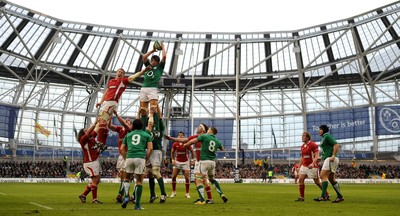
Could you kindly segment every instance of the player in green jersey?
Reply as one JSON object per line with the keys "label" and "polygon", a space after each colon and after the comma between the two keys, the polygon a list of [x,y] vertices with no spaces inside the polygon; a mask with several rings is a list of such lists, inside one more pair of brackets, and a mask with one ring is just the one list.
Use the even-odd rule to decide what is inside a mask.
{"label": "player in green jersey", "polygon": [[136,118],[142,120],[147,126],[143,129],[152,136],[153,148],[152,154],[146,164],[148,171],[149,184],[150,188],[150,203],[153,203],[158,197],[155,192],[155,178],[157,181],[160,189],[161,195],[160,199],[160,203],[165,203],[167,196],[165,189],[164,179],[161,174],[162,150],[162,137],[164,133],[165,129],[165,124],[162,118],[162,114],[158,112],[159,108],[152,107],[148,116],[148,118],[146,114],[143,109],[139,109],[138,114]]}
{"label": "player in green jersey", "polygon": [[200,173],[195,174],[195,180],[200,200],[194,203],[198,205],[206,204],[206,201],[204,197],[204,188],[210,187],[209,186],[208,180],[215,186],[222,199],[225,203],[228,201],[227,197],[224,195],[219,184],[215,178],[214,179],[215,174],[216,158],[216,150],[224,150],[223,146],[219,139],[214,136],[217,134],[217,129],[214,127],[210,127],[206,134],[199,135],[198,137],[187,142],[184,146],[191,146],[199,141],[201,142],[200,159]]}
{"label": "player in green jersey", "polygon": [[165,64],[166,60],[166,52],[165,48],[164,43],[161,43],[161,49],[162,55],[161,60],[158,55],[152,55],[151,59],[147,59],[150,55],[157,51],[153,45],[153,49],[144,54],[142,57],[143,62],[146,67],[151,66],[151,70],[145,72],[143,84],[140,91],[139,99],[140,103],[140,107],[147,113],[149,113],[149,103],[151,108],[157,108],[157,113],[161,113],[158,107],[158,95],[159,81],[164,71]]}
{"label": "player in green jersey", "polygon": [[337,156],[340,146],[336,141],[334,137],[329,133],[329,127],[326,125],[321,125],[319,128],[319,135],[323,137],[320,143],[320,147],[322,150],[322,155],[321,159],[323,160],[323,164],[321,170],[322,189],[322,193],[320,197],[313,199],[318,202],[323,201],[327,201],[326,196],[326,191],[328,187],[328,180],[332,185],[337,194],[337,198],[331,202],[334,203],[338,203],[344,201],[344,198],[341,192],[339,184],[335,178],[335,174],[337,170],[339,162],[339,158]]}
{"label": "player in green jersey", "polygon": [[[157,180],[160,190],[161,194],[160,199],[160,203],[164,203],[166,201],[167,195],[165,188],[164,180],[161,174],[161,166],[163,154],[162,149],[162,137],[164,133],[165,129],[165,124],[162,118],[162,114],[156,111],[160,109],[152,108],[150,112],[148,123],[148,127],[146,129],[147,132],[152,134],[153,140],[153,151],[147,164],[148,169],[150,172],[148,173],[150,190],[151,195],[150,202],[154,201],[158,197],[155,193],[155,179]],[[150,119],[153,118],[153,120]]]}
{"label": "player in green jersey", "polygon": [[[149,134],[142,130],[143,124],[141,120],[135,119],[132,123],[132,131],[127,134],[124,139],[122,143],[121,149],[121,154],[125,160],[124,195],[124,200],[122,204],[122,208],[126,208],[129,201],[129,194],[130,180],[133,174],[135,174],[136,183],[134,191],[135,197],[135,210],[141,210],[143,209],[140,202],[142,191],[143,186],[142,185],[146,170],[146,161],[148,161],[152,152],[153,148],[151,137]],[[126,152],[126,146],[128,147]]]}

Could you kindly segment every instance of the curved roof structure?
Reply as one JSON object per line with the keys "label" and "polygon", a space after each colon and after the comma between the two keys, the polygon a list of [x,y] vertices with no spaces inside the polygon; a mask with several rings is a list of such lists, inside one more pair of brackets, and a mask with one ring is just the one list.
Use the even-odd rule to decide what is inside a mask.
{"label": "curved roof structure", "polygon": [[[299,146],[302,131],[311,130],[307,125],[307,115],[367,107],[372,116],[376,107],[399,104],[400,47],[399,24],[400,3],[396,2],[350,18],[292,31],[243,33],[183,32],[120,28],[66,21],[2,0],[0,4],[0,86],[0,104],[20,108],[15,137],[2,141],[16,150],[17,146],[32,145],[29,140],[36,140],[42,136],[32,129],[33,122],[40,122],[58,136],[41,140],[46,144],[58,148],[77,147],[71,132],[73,128],[86,126],[96,114],[95,105],[107,81],[113,77],[117,68],[123,67],[129,75],[141,70],[144,65],[140,57],[150,49],[154,41],[163,41],[167,49],[167,61],[160,88],[162,95],[160,102],[167,120],[176,118],[183,119],[232,119],[235,123],[230,139],[232,143],[249,143],[249,149],[288,148]],[[370,135],[343,139],[346,149],[353,152],[357,150],[377,152],[397,150],[400,132],[379,137],[374,131],[375,119],[371,117]],[[138,105],[137,96],[142,80],[138,79],[124,94],[119,111],[126,116],[134,116]],[[176,116],[171,114],[172,107],[183,108],[182,115]],[[273,135],[278,145],[269,144]],[[237,148],[239,144],[232,144],[233,148]]]}

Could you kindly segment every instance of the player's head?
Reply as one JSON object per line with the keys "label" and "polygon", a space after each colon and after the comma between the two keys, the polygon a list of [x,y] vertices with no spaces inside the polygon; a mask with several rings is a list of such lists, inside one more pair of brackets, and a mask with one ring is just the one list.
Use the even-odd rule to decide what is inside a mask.
{"label": "player's head", "polygon": [[77,137],[77,141],[79,142],[81,138],[85,133],[85,129],[81,129],[78,133],[76,139]]}
{"label": "player's head", "polygon": [[326,125],[321,125],[319,128],[319,135],[321,135],[321,136],[326,133],[329,132],[329,127]]}
{"label": "player's head", "polygon": [[200,123],[198,127],[197,128],[197,134],[200,134],[207,133],[208,129],[208,126],[203,123]]}
{"label": "player's head", "polygon": [[135,130],[141,130],[143,128],[143,124],[141,120],[139,119],[135,119],[132,123],[132,129]]}
{"label": "player's head", "polygon": [[311,140],[311,134],[308,132],[303,132],[302,135],[302,141],[305,142],[309,140]]}
{"label": "player's head", "polygon": [[182,138],[183,137],[185,136],[185,133],[181,131],[182,132],[178,132],[178,137]]}
{"label": "player's head", "polygon": [[211,134],[216,135],[218,132],[217,128],[213,127],[211,127],[208,129],[208,133]]}
{"label": "player's head", "polygon": [[139,107],[139,115],[142,116],[147,116],[148,114],[147,115],[148,109],[149,108],[143,107]]}
{"label": "player's head", "polygon": [[130,126],[132,125],[132,122],[130,118],[127,118],[124,120],[127,125]]}
{"label": "player's head", "polygon": [[158,55],[154,55],[151,57],[151,61],[150,62],[152,66],[157,66],[160,62],[160,57]]}
{"label": "player's head", "polygon": [[119,78],[121,78],[125,76],[125,70],[122,68],[118,68],[120,69],[117,69],[116,73],[116,77]]}

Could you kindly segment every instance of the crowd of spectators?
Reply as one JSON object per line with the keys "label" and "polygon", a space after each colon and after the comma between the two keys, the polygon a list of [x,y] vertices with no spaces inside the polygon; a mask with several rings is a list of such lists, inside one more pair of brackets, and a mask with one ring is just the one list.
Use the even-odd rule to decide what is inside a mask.
{"label": "crowd of spectators", "polygon": [[[80,161],[69,162],[66,167],[63,166],[63,162],[51,161],[27,161],[23,162],[13,161],[0,161],[0,178],[66,178],[68,173],[75,174],[79,172],[84,173],[83,167],[83,163]],[[355,166],[349,163],[343,163],[339,165],[339,169],[337,175],[338,179],[365,179],[379,177],[384,174],[387,179],[400,178],[400,165],[384,165],[362,164]],[[239,173],[241,179],[259,179],[263,170],[273,169],[275,175],[279,175],[288,178],[292,178],[291,167],[292,169],[293,164],[284,163],[276,164],[266,164],[260,165],[252,163],[238,164],[240,172]],[[216,168],[216,178],[224,178],[233,179],[235,176],[235,165],[233,162],[219,161],[218,160]],[[102,178],[113,178],[117,177],[118,173],[116,169],[116,161],[112,160],[105,160],[100,163],[103,171]],[[171,178],[172,174],[172,165],[166,161],[161,171],[164,178]]]}
{"label": "crowd of spectators", "polygon": [[361,165],[354,167],[350,164],[340,164],[339,166],[339,170],[337,176],[338,178],[347,179],[367,179],[375,176],[382,176],[383,173],[387,179],[396,179],[400,178],[400,165]]}
{"label": "crowd of spectators", "polygon": [[34,161],[36,162],[30,161],[23,162],[13,161],[0,161],[0,177],[5,178],[62,178],[66,177],[66,171],[63,166],[63,162],[43,161]]}

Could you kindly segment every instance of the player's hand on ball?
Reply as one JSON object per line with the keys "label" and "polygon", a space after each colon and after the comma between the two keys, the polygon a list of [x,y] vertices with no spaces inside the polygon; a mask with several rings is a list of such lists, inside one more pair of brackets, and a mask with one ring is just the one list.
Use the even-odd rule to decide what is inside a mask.
{"label": "player's hand on ball", "polygon": [[163,43],[158,42],[160,41],[155,41],[153,45],[153,50],[162,50],[163,46]]}

